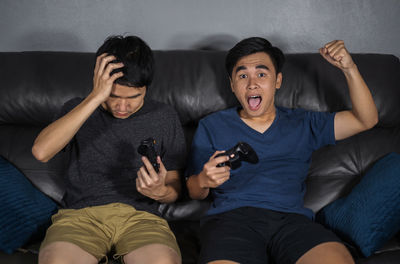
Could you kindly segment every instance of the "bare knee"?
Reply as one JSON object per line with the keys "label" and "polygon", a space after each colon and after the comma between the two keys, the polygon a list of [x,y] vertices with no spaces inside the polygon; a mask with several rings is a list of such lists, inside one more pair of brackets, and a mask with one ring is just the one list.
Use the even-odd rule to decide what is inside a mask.
{"label": "bare knee", "polygon": [[305,253],[295,264],[306,264],[321,263],[321,260],[324,260],[324,263],[328,264],[332,263],[332,264],[336,263],[347,264],[354,264],[354,261],[350,253],[344,245],[340,243],[336,242],[327,242],[316,246]]}
{"label": "bare knee", "polygon": [[42,250],[40,250],[38,258],[38,263],[41,264],[46,264],[57,263],[56,261],[56,257],[52,251],[50,249],[46,248]]}
{"label": "bare knee", "polygon": [[59,255],[59,246],[57,241],[56,243],[52,243],[41,249],[39,253],[38,260],[39,264],[61,264],[66,263],[66,260],[61,259]]}
{"label": "bare knee", "polygon": [[67,242],[58,242],[54,242],[47,245],[39,251],[39,264],[57,264],[84,263],[86,264],[91,263],[96,264],[97,260],[95,257],[74,244]]}
{"label": "bare knee", "polygon": [[133,251],[129,253],[124,256],[124,262],[127,264],[141,263],[145,264],[149,263],[154,264],[181,264],[181,259],[179,255],[176,251],[169,247],[165,245],[159,244],[152,244],[140,248]]}

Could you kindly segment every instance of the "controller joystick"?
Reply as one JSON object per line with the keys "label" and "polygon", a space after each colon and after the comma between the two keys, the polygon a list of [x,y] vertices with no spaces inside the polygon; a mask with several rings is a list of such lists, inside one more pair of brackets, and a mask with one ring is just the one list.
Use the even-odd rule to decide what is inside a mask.
{"label": "controller joystick", "polygon": [[156,140],[150,137],[142,141],[141,142],[141,143],[137,150],[140,155],[147,157],[150,162],[157,173],[159,172],[159,164],[157,161],[157,154],[155,148]]}
{"label": "controller joystick", "polygon": [[[228,156],[229,160],[225,162],[218,164],[217,167],[229,166],[232,169],[236,169],[240,167],[242,161],[248,162],[254,164],[258,163],[259,159],[256,153],[250,145],[244,142],[240,142],[237,144],[232,148],[223,153],[221,153],[215,156],[215,157],[224,156]],[[235,156],[231,157],[232,153]]]}

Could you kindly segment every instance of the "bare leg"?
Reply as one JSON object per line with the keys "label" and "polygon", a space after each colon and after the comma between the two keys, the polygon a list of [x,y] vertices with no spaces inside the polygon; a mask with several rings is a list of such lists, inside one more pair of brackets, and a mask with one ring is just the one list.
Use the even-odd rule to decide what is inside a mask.
{"label": "bare leg", "polygon": [[177,252],[165,245],[159,244],[150,244],[152,245],[147,245],[139,248],[129,253],[124,256],[124,262],[127,264],[133,264],[137,263],[144,264],[181,264],[181,260]]}
{"label": "bare leg", "polygon": [[321,263],[328,264],[354,264],[354,260],[353,260],[351,255],[344,245],[340,243],[336,242],[327,242],[316,246],[305,253],[295,264],[317,264]]}
{"label": "bare leg", "polygon": [[54,242],[49,244],[39,252],[39,264],[72,264],[70,263],[79,264],[97,264],[98,262],[96,258],[92,255],[82,249],[74,244],[67,242],[63,242]]}

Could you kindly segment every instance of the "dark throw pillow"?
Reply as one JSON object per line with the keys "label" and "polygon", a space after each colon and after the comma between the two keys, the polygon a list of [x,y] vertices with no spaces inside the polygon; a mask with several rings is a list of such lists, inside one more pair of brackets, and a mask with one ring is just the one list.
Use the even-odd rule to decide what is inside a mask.
{"label": "dark throw pillow", "polygon": [[379,249],[393,236],[400,231],[400,154],[394,153],[390,153],[379,160],[370,168],[360,182],[353,189],[349,195],[333,202],[322,209],[317,215],[317,220],[332,230],[344,240],[356,246],[366,258]]}
{"label": "dark throw pillow", "polygon": [[27,243],[32,236],[38,235],[38,232],[44,232],[50,223],[51,216],[57,209],[57,204],[33,186],[27,178],[11,164],[0,156],[0,250],[10,254],[18,248]]}

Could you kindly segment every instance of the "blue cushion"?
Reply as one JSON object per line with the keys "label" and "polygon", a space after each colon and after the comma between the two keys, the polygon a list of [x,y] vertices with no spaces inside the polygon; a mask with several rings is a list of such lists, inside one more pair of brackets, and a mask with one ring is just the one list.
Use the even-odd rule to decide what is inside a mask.
{"label": "blue cushion", "polygon": [[375,251],[379,249],[393,236],[400,231],[400,154],[394,153],[390,153],[379,160],[369,169],[358,185],[356,185],[348,196],[337,200],[328,205],[317,214],[317,221],[321,222],[329,228],[336,232],[342,239],[355,245],[362,253],[366,257],[372,255]]}
{"label": "blue cushion", "polygon": [[50,224],[51,216],[57,209],[56,203],[46,196],[32,185],[28,179],[12,165],[0,156],[0,250],[10,254],[18,248],[24,245],[32,236],[37,235],[39,231],[43,232]]}

